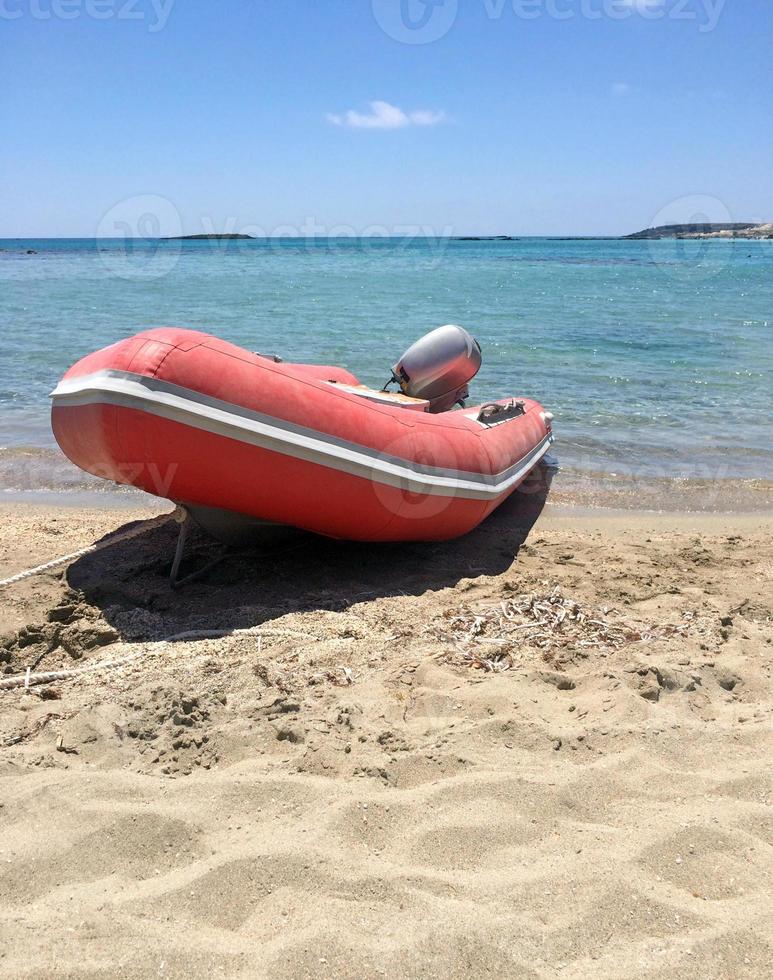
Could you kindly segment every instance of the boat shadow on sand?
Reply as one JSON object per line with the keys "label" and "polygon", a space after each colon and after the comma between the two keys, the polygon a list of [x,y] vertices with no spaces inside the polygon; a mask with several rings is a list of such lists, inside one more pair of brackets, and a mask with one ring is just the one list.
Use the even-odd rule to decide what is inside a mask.
{"label": "boat shadow on sand", "polygon": [[226,631],[253,627],[293,612],[343,611],[355,603],[399,595],[418,595],[456,586],[462,579],[499,575],[510,567],[547,502],[554,468],[541,464],[521,487],[480,526],[463,537],[448,542],[385,544],[343,542],[297,531],[289,540],[244,552],[225,546],[198,529],[190,533],[180,573],[183,577],[204,567],[204,572],[174,590],[169,579],[179,527],[172,519],[136,537],[110,544],[70,565],[65,579],[81,600],[100,610],[102,616],[126,640],[152,640],[191,630],[214,629]]}

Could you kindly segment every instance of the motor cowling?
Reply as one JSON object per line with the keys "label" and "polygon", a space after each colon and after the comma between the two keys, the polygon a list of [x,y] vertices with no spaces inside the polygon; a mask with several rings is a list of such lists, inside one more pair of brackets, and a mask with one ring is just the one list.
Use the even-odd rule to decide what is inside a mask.
{"label": "motor cowling", "polygon": [[481,365],[482,357],[480,345],[465,329],[456,325],[445,325],[430,332],[410,346],[392,368],[393,377],[405,395],[428,400],[430,412],[436,413],[448,410],[468,396],[468,383],[477,373]]}

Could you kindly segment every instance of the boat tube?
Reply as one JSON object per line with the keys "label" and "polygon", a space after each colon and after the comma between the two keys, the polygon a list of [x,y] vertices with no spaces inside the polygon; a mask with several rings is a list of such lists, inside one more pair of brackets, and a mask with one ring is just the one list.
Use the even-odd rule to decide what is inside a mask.
{"label": "boat tube", "polygon": [[343,539],[370,541],[444,540],[469,532],[517,488],[553,443],[551,417],[537,401],[506,399],[473,408],[449,409],[467,395],[467,384],[480,365],[480,347],[462,327],[440,327],[408,350],[391,372],[399,391],[374,391],[343,368],[289,363],[239,348],[208,334],[181,328],[160,328],[138,334],[81,359],[65,375],[52,394],[52,427],[58,443],[70,460],[89,473],[190,506],[225,511]]}

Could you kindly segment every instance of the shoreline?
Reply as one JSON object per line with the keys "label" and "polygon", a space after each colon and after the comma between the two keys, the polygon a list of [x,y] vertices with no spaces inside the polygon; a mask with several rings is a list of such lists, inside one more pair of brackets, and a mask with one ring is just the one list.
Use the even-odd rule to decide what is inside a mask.
{"label": "shoreline", "polygon": [[[773,478],[753,477],[727,477],[715,480],[698,477],[638,477],[600,471],[582,471],[559,467],[551,478],[552,483],[547,500],[548,509],[596,512],[617,511],[656,514],[773,514]],[[21,505],[60,507],[68,510],[90,508],[117,511],[124,509],[167,509],[175,506],[170,501],[127,486],[110,485],[96,479],[89,485],[85,473],[83,482],[75,487],[0,487],[0,506]],[[527,488],[516,493],[529,493]]]}
{"label": "shoreline", "polygon": [[[552,452],[535,476],[530,476],[516,493],[524,496],[547,481],[550,488],[547,500],[549,507],[679,513],[773,513],[773,477],[746,474],[730,475],[722,468],[722,477],[712,478],[708,467],[696,465],[691,475],[669,474],[664,468],[637,469],[620,461],[607,461],[608,468],[579,467],[562,462],[560,453]],[[0,447],[0,503],[42,504],[67,508],[92,507],[111,509],[173,506],[168,502],[130,486],[120,486],[87,474],[70,463],[56,447]]]}

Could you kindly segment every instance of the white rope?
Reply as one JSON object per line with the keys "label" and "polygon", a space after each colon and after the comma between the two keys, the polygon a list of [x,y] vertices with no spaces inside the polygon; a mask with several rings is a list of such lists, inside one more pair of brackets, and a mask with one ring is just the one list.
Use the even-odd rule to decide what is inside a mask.
{"label": "white rope", "polygon": [[165,514],[144,522],[137,527],[131,529],[48,562],[18,573],[8,578],[0,580],[0,588],[15,584],[28,578],[57,568],[67,564],[77,559],[123,541],[133,538],[148,532],[159,525],[168,522],[174,514]]}
{"label": "white rope", "polygon": [[[253,635],[258,637],[276,635],[315,640],[318,638],[311,634],[275,627],[251,627],[242,629],[207,630],[182,632],[152,643],[152,649],[143,649],[123,657],[81,667],[32,674],[29,667],[24,674],[13,676],[0,681],[0,691],[10,690],[20,687],[27,689],[32,685],[49,683],[53,681],[64,680],[102,669],[113,669],[127,664],[144,656],[156,654],[173,642],[215,639],[231,636],[241,636]],[[119,648],[128,644],[118,644]]]}
{"label": "white rope", "polygon": [[103,668],[112,668],[123,665],[142,656],[144,651],[140,651],[119,659],[101,662],[97,664],[77,668],[43,672],[34,674],[30,673],[30,668],[22,675],[17,675],[0,681],[0,691],[9,690],[20,687],[27,689],[32,685],[43,684],[66,679]]}

